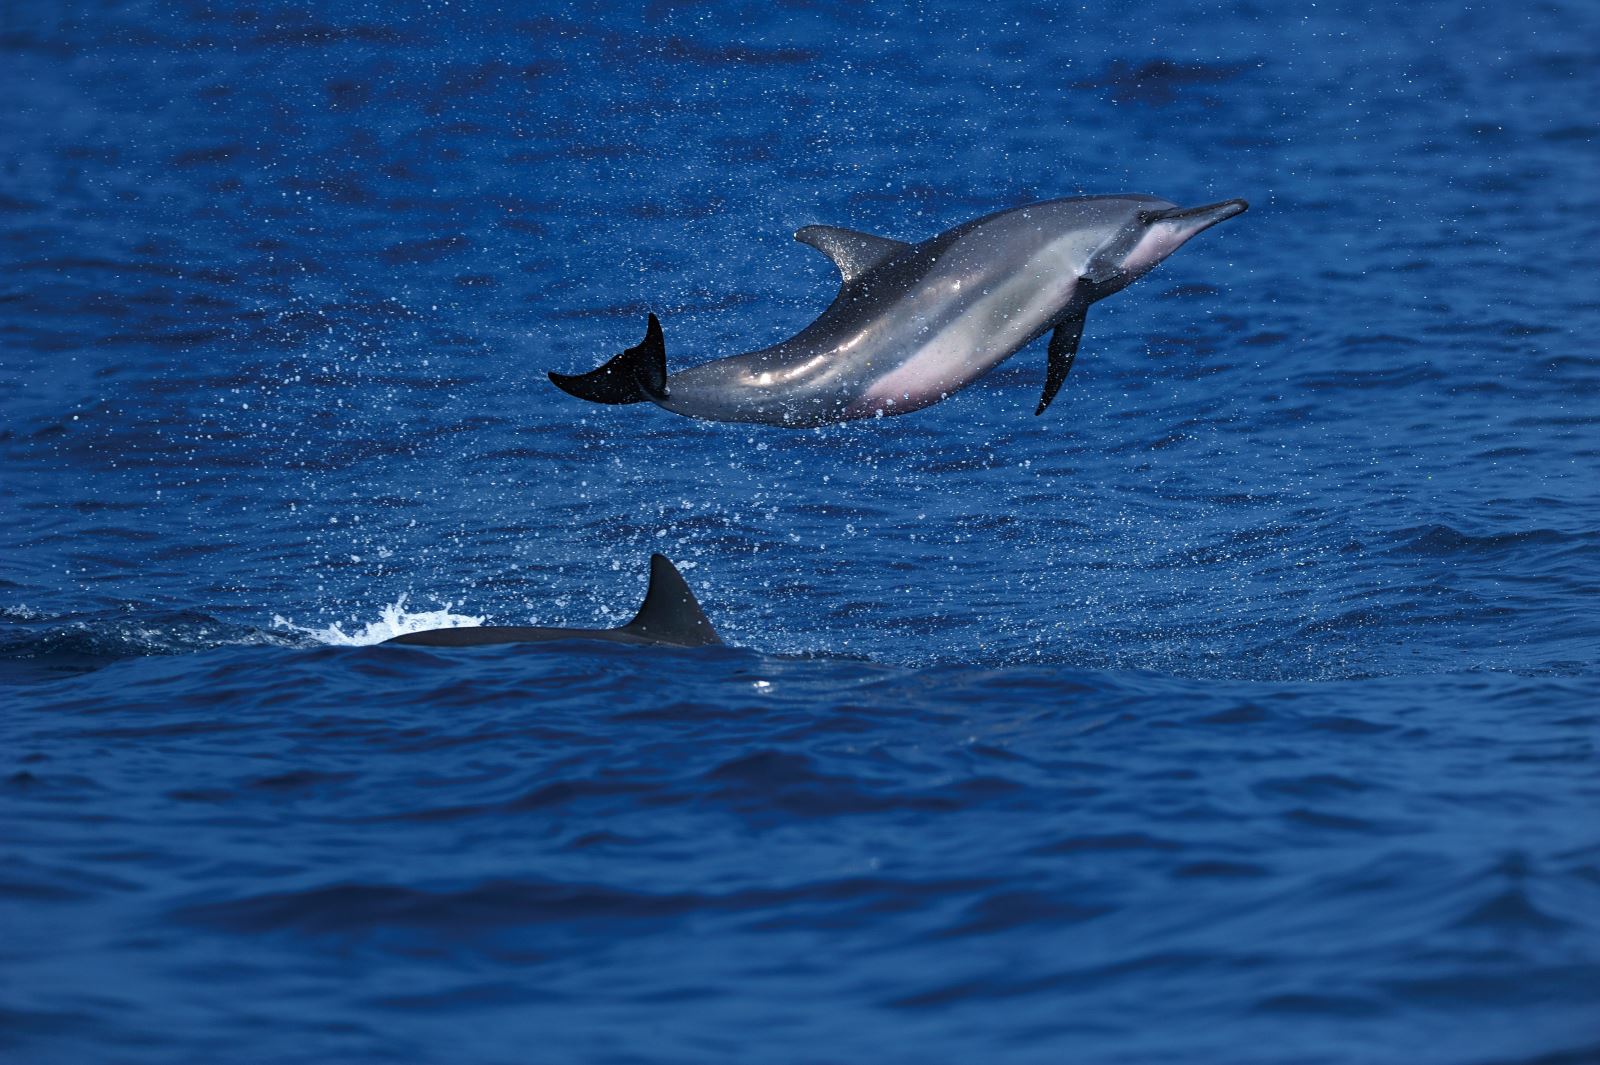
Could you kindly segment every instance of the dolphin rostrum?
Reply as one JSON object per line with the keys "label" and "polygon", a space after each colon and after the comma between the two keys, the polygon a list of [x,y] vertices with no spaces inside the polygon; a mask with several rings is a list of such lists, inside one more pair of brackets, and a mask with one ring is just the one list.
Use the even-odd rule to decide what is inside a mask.
{"label": "dolphin rostrum", "polygon": [[653,553],[645,600],[632,621],[620,627],[605,629],[492,626],[470,626],[446,628],[409,633],[388,639],[385,643],[453,647],[585,639],[617,643],[695,647],[718,645],[722,642],[679,571],[663,555]]}
{"label": "dolphin rostrum", "polygon": [[662,330],[651,313],[644,340],[588,374],[548,376],[562,390],[589,401],[619,405],[649,400],[674,413],[703,419],[803,427],[914,411],[947,397],[975,381],[1045,332],[1051,332],[1046,380],[1036,414],[1042,414],[1060,388],[1077,353],[1088,305],[1130,284],[1203,230],[1248,209],[1242,198],[1184,210],[1154,196],[1128,195],[1059,199],[980,217],[916,245],[845,229],[814,225],[801,228],[794,237],[828,255],[843,277],[833,304],[798,334],[772,347],[707,363],[667,376]]}

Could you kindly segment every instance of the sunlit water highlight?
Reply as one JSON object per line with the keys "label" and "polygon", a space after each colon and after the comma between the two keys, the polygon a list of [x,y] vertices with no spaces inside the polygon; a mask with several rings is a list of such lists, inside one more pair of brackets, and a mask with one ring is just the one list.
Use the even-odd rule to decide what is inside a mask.
{"label": "sunlit water highlight", "polygon": [[428,611],[406,611],[406,596],[402,596],[394,603],[383,607],[378,620],[365,623],[358,629],[347,634],[338,622],[320,628],[300,625],[280,616],[273,617],[273,627],[302,635],[318,642],[334,646],[354,647],[375,645],[405,634],[441,629],[482,626],[487,618],[453,613],[449,607]]}

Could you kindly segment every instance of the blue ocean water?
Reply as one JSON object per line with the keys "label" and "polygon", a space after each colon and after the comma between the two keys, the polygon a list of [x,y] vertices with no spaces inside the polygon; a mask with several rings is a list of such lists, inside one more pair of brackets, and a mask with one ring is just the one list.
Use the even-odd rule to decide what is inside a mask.
{"label": "blue ocean water", "polygon": [[[727,3],[619,12],[586,5],[7,3],[0,18],[0,945],[0,1058],[7,1062],[1600,1062],[1600,356],[1598,8],[1582,3],[1263,6],[1252,1],[1137,5]],[[759,347],[795,332],[832,297],[833,267],[789,235],[815,221],[919,240],[974,216],[1037,199],[1116,191],[1253,205],[1090,313],[1077,367],[1041,418],[1042,344],[950,400],[908,417],[804,431],[691,422],[649,407],[592,407],[555,391],[543,372],[589,370],[662,316],[672,366]],[[652,550],[677,560],[731,647],[694,651],[585,644],[445,650],[365,645],[455,615],[511,624],[616,625],[636,608]]]}

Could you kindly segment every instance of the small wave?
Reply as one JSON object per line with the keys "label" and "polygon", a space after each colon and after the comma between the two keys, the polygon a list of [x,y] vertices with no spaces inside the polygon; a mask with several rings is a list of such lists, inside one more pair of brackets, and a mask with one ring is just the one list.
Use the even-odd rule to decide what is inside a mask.
{"label": "small wave", "polygon": [[[739,914],[751,919],[751,929],[777,931],[825,918],[840,927],[859,927],[880,921],[884,913],[914,911],[957,893],[989,893],[996,887],[993,878],[903,878],[856,876],[773,886],[751,886],[732,891],[648,890],[596,882],[509,878],[427,885],[364,881],[347,881],[180,905],[169,914],[175,922],[227,933],[257,936],[270,933],[355,938],[375,937],[378,947],[391,947],[396,936],[409,933],[431,943],[502,950],[524,931],[542,926],[580,934],[586,926],[604,929],[610,941],[623,920],[633,925],[681,921],[687,914]],[[1068,917],[1078,912],[1058,903],[1055,907]]]}
{"label": "small wave", "polygon": [[95,671],[119,660],[205,651],[228,645],[283,645],[289,642],[284,637],[192,612],[165,612],[134,620],[97,614],[78,617],[47,615],[22,605],[0,610],[0,676],[13,681],[36,681]]}
{"label": "small wave", "polygon": [[1167,106],[1180,100],[1191,90],[1212,88],[1233,82],[1257,64],[1249,62],[1192,62],[1162,56],[1139,64],[1126,59],[1113,59],[1099,77],[1079,80],[1072,86],[1077,89],[1109,91],[1112,99],[1119,103],[1139,103],[1154,106]]}
{"label": "small wave", "polygon": [[329,645],[350,647],[374,645],[401,635],[443,628],[480,627],[488,617],[452,613],[449,602],[438,610],[415,612],[405,610],[406,596],[402,595],[396,602],[383,607],[379,620],[366,623],[361,629],[346,633],[338,622],[321,628],[300,625],[280,615],[274,617],[272,625]]}
{"label": "small wave", "polygon": [[1590,539],[1587,533],[1569,533],[1551,528],[1516,529],[1489,533],[1475,533],[1441,522],[1396,529],[1390,536],[1400,550],[1427,557],[1444,557],[1463,554],[1489,554],[1527,547],[1543,549],[1563,547],[1576,543],[1580,544]]}

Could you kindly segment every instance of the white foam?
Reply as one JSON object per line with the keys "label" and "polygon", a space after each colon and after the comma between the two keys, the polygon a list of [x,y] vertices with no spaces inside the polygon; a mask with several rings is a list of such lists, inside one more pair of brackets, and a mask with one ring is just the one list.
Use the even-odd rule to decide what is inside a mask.
{"label": "white foam", "polygon": [[288,629],[329,645],[340,646],[365,646],[379,643],[400,635],[443,628],[474,627],[481,626],[487,618],[452,613],[448,603],[440,610],[413,612],[404,610],[406,597],[402,595],[398,601],[382,608],[380,620],[369,622],[359,630],[347,634],[338,623],[322,628],[302,626],[280,616],[274,616],[274,626]]}

